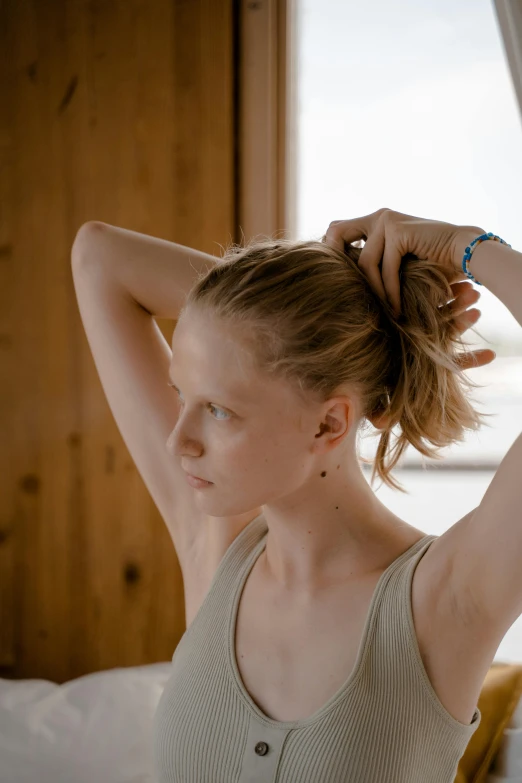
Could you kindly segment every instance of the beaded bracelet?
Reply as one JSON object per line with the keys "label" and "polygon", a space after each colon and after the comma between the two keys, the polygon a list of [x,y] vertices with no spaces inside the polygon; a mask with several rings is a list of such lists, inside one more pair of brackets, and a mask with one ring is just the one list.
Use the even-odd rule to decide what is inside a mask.
{"label": "beaded bracelet", "polygon": [[469,270],[469,262],[474,251],[481,242],[489,240],[494,240],[511,247],[510,245],[498,236],[491,232],[480,235],[471,242],[469,246],[466,247],[463,259],[462,268],[465,274],[478,285],[483,285],[473,276]]}

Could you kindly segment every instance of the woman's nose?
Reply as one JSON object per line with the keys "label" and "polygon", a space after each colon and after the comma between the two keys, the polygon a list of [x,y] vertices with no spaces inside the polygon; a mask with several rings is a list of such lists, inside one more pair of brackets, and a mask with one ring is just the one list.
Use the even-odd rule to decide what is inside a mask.
{"label": "woman's nose", "polygon": [[180,457],[185,455],[198,456],[201,454],[201,447],[197,444],[195,440],[191,438],[186,434],[176,429],[172,431],[166,443],[166,449],[169,454]]}

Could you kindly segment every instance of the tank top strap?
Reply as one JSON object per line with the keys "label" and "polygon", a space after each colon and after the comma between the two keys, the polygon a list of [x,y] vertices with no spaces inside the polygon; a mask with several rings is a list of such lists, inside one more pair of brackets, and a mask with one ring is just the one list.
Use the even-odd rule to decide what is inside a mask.
{"label": "tank top strap", "polygon": [[421,656],[414,623],[412,605],[412,589],[414,573],[419,563],[437,536],[429,534],[419,541],[392,564],[387,574],[388,578],[383,586],[381,597],[376,610],[371,636],[368,641],[369,652],[365,665],[375,679],[381,692],[385,693],[390,683],[403,683],[404,690],[391,692],[389,696],[413,703],[423,701],[439,727],[439,731],[445,732],[452,741],[465,741],[471,737],[480,722],[481,714],[477,709],[470,724],[464,724],[455,719],[441,703],[430,681]]}
{"label": "tank top strap", "polygon": [[229,573],[233,580],[238,574],[248,559],[250,555],[268,532],[268,526],[264,517],[263,513],[261,513],[247,524],[244,528],[232,542],[222,558],[216,573],[216,577],[215,581],[223,579]]}
{"label": "tank top strap", "polygon": [[367,640],[368,647],[373,647],[379,656],[384,656],[386,649],[393,647],[395,656],[403,661],[405,655],[411,655],[412,640],[411,629],[411,590],[414,571],[436,536],[430,534],[419,540],[392,563],[384,573],[378,599],[374,608],[374,621]]}
{"label": "tank top strap", "polygon": [[209,588],[192,622],[181,638],[174,652],[172,659],[182,657],[184,650],[201,639],[212,637],[223,637],[222,642],[226,644],[225,630],[227,614],[229,610],[230,598],[244,568],[248,567],[250,560],[261,546],[268,529],[264,516],[260,514],[249,523],[245,527],[232,542],[222,558],[215,572]]}

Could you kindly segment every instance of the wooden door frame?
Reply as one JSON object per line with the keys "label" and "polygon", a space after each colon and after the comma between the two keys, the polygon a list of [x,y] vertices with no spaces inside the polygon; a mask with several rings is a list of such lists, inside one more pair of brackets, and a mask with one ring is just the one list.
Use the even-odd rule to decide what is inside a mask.
{"label": "wooden door frame", "polygon": [[296,239],[297,79],[298,19],[297,0],[239,0],[237,26],[238,31],[237,94],[237,199],[236,222],[238,233],[235,242],[261,234]]}

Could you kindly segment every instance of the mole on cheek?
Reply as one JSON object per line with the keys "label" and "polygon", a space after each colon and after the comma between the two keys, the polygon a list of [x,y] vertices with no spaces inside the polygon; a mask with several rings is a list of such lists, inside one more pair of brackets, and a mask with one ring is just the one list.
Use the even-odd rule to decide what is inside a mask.
{"label": "mole on cheek", "polygon": [[326,471],[324,471],[321,473],[321,477],[325,477],[327,475]]}

